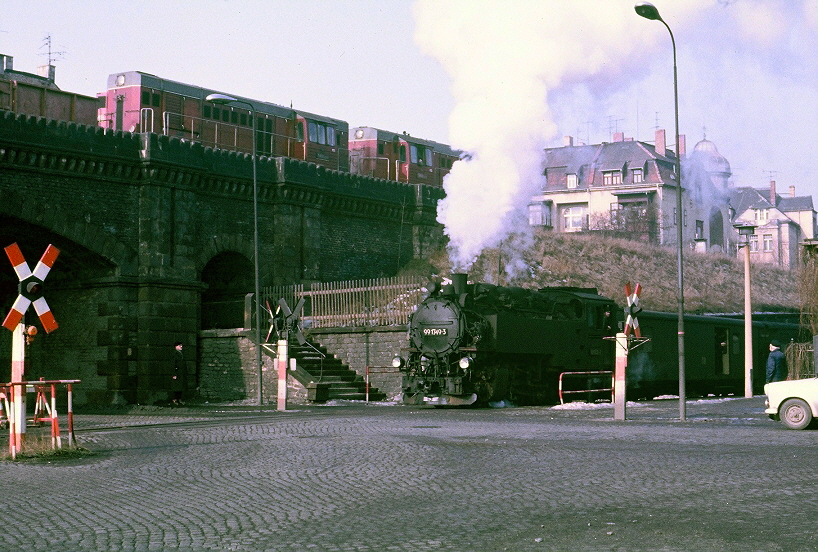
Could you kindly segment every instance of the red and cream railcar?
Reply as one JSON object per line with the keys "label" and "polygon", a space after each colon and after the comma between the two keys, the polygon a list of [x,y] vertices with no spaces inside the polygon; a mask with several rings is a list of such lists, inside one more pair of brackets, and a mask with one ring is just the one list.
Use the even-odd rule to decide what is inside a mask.
{"label": "red and cream railcar", "polygon": [[352,129],[349,140],[350,162],[351,172],[364,175],[414,184],[423,184],[437,186],[442,186],[444,176],[449,173],[454,162],[459,158],[459,154],[447,145],[427,140],[416,138],[405,133],[401,134],[385,131],[370,127],[357,127]]}
{"label": "red and cream railcar", "polygon": [[98,124],[104,128],[134,132],[152,132],[201,143],[206,146],[251,153],[253,146],[253,110],[256,116],[256,150],[259,155],[292,157],[321,165],[334,170],[349,172],[348,134],[350,129],[345,121],[233,95],[238,101],[225,104],[206,100],[208,96],[216,91],[157,77],[143,72],[133,71],[109,75],[103,106],[98,111]]}

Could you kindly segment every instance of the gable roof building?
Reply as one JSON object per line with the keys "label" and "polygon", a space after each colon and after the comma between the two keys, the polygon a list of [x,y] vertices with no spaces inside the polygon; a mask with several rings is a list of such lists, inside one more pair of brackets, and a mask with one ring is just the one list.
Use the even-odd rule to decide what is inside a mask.
{"label": "gable roof building", "polygon": [[[656,130],[654,144],[624,138],[623,133],[616,133],[613,142],[593,145],[574,145],[573,138],[567,137],[565,147],[546,149],[544,153],[544,184],[540,194],[534,196],[529,205],[529,223],[562,232],[599,232],[661,245],[675,245],[677,239],[676,152],[667,147],[665,130]],[[699,251],[722,251],[735,256],[737,244],[742,242],[733,224],[747,222],[759,226],[750,248],[757,261],[790,266],[797,257],[800,241],[817,238],[816,213],[810,196],[795,196],[794,187],[790,187],[790,195],[785,197],[776,194],[774,182],[769,191],[733,187],[729,181],[732,174],[729,162],[706,137],[695,145],[690,155],[686,155],[684,137],[680,136],[682,179],[682,237],[685,247]]]}

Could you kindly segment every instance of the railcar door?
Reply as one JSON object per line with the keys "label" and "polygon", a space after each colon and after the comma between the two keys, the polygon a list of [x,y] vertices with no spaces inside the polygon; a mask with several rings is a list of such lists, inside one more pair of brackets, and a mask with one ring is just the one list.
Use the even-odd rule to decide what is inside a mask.
{"label": "railcar door", "polygon": [[714,371],[716,376],[730,374],[730,333],[727,328],[716,328],[714,335],[715,341],[715,352],[714,356],[715,362]]}

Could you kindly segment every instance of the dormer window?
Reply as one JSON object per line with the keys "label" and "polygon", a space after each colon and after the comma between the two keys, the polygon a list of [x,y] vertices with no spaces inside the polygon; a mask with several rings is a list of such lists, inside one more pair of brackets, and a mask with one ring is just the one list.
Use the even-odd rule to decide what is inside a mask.
{"label": "dormer window", "polygon": [[644,182],[643,181],[643,170],[640,168],[636,168],[631,170],[632,178],[632,182],[635,184]]}
{"label": "dormer window", "polygon": [[769,209],[754,209],[754,218],[756,222],[760,222],[765,223],[769,220]]}
{"label": "dormer window", "polygon": [[622,173],[618,170],[613,171],[607,171],[603,172],[603,186],[613,186],[622,184]]}
{"label": "dormer window", "polygon": [[568,189],[576,189],[577,187],[578,182],[577,175],[575,174],[567,174],[566,177],[566,185]]}

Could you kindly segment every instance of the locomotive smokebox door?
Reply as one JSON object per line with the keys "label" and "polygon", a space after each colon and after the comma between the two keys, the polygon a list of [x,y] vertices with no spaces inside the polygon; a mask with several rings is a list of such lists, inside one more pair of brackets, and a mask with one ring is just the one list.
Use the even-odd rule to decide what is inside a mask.
{"label": "locomotive smokebox door", "polygon": [[457,304],[446,298],[428,300],[420,305],[418,309],[412,316],[412,322],[410,326],[410,338],[414,347],[427,351],[443,354],[456,350],[460,345],[464,323],[462,316],[462,311]]}

